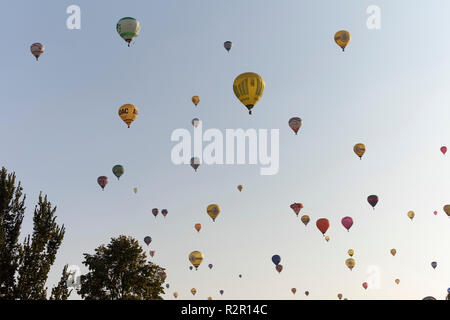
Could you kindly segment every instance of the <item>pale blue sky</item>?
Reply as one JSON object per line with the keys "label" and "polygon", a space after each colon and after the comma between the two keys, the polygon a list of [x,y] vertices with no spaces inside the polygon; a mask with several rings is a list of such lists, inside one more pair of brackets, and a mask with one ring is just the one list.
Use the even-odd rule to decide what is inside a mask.
{"label": "pale blue sky", "polygon": [[[83,254],[123,233],[141,240],[148,234],[153,238],[154,262],[166,268],[170,287],[164,298],[172,299],[174,290],[183,298],[192,298],[190,288],[199,290],[194,299],[220,298],[219,289],[225,290],[224,299],[304,299],[304,290],[310,290],[309,299],[335,299],[338,292],[350,299],[415,299],[430,295],[441,299],[450,285],[449,229],[450,221],[441,208],[450,201],[450,160],[439,152],[440,145],[450,145],[450,76],[449,1],[414,1],[300,1],[238,0],[216,1],[197,0],[131,1],[15,1],[10,3],[2,19],[7,31],[0,61],[0,94],[3,103],[0,130],[2,138],[1,164],[16,172],[26,191],[28,208],[22,236],[31,231],[32,210],[41,189],[57,207],[58,221],[66,225],[66,236],[50,275],[49,288],[58,281],[64,264],[81,265]],[[172,165],[170,135],[175,128],[191,128],[191,118],[202,118],[204,128],[280,129],[280,170],[276,176],[259,176],[259,166],[201,166],[196,174],[189,165]],[[232,82],[239,73],[253,71],[265,78],[266,88],[251,117],[232,93]],[[115,31],[116,22],[127,15],[141,22],[141,33],[129,49]],[[133,103],[139,107],[139,117],[128,130],[116,113],[123,103]],[[81,7],[81,30],[66,29],[66,8],[73,3]],[[373,3],[381,8],[381,30],[368,30],[366,8]],[[379,290],[364,290],[360,284],[368,279],[368,267],[378,266],[382,283]],[[344,54],[332,39],[335,31],[348,29],[353,37]],[[190,271],[187,256],[193,250],[201,250],[206,258],[197,272]],[[312,220],[306,229],[288,206],[299,201]],[[331,220],[328,244],[314,225],[321,216]],[[205,212],[207,204],[220,203],[222,212],[214,224]],[[37,63],[28,48],[32,42],[43,42],[46,50]],[[300,116],[304,124],[296,137],[286,123],[292,116]],[[351,273],[344,264],[349,247],[355,250],[356,267]],[[353,152],[354,143],[365,142],[367,150],[361,162]],[[110,170],[116,164],[123,164],[126,172],[118,183]],[[272,254],[280,254],[284,271],[278,275],[271,260]],[[95,181],[100,174],[110,176],[110,182],[103,193]],[[352,216],[355,222],[349,233],[340,224],[341,217]],[[372,193],[381,198],[374,212],[365,200]],[[169,216],[153,218],[151,208],[168,208]],[[200,95],[201,101],[196,109],[190,101],[192,95]],[[234,42],[230,54],[222,46],[226,39]],[[410,210],[417,212],[413,223],[405,215]],[[196,222],[204,224],[200,234],[193,227]],[[395,258],[388,253],[393,246],[398,252]],[[429,264],[434,260],[439,264],[435,271]],[[237,184],[245,186],[242,193],[237,192]],[[289,290],[297,287],[295,297]],[[133,187],[140,188],[136,196]]]}

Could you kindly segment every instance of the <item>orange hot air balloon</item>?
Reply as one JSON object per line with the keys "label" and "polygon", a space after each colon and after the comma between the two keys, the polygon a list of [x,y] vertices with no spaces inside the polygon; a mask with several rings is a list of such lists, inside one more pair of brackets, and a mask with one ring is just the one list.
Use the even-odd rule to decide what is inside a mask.
{"label": "orange hot air balloon", "polygon": [[301,220],[304,224],[305,226],[309,223],[310,219],[311,218],[307,215],[303,215],[301,218]]}
{"label": "orange hot air balloon", "polygon": [[328,229],[330,225],[329,222],[329,220],[325,218],[321,218],[316,221],[316,225],[317,227],[322,233],[324,235]]}
{"label": "orange hot air balloon", "polygon": [[303,207],[304,206],[300,203],[294,203],[290,205],[290,207],[294,212],[297,216],[297,218],[300,211]]}
{"label": "orange hot air balloon", "polygon": [[203,226],[199,223],[196,223],[198,224],[194,224],[196,225],[194,226],[197,231],[200,232],[200,231],[202,227]]}

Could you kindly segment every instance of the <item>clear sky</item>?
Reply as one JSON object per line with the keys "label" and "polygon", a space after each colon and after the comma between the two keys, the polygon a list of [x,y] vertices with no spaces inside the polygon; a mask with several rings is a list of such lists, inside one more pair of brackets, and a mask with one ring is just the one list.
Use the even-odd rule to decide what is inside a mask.
{"label": "clear sky", "polygon": [[[58,221],[66,225],[66,236],[49,277],[49,289],[58,281],[64,264],[81,265],[83,254],[121,234],[137,237],[148,252],[142,238],[150,234],[155,255],[151,260],[167,269],[169,287],[164,298],[172,299],[174,290],[183,298],[206,299],[305,299],[304,290],[310,291],[309,299],[335,299],[339,292],[349,299],[420,299],[430,294],[442,300],[450,283],[450,220],[441,208],[450,202],[450,159],[440,153],[439,147],[450,144],[450,75],[449,2],[444,0],[412,1],[358,0],[336,1],[261,0],[67,1],[11,1],[2,19],[6,29],[0,63],[0,95],[2,99],[0,126],[1,145],[0,164],[17,173],[27,195],[27,210],[22,237],[31,230],[33,208],[41,189],[57,207]],[[170,135],[177,127],[192,130],[191,118],[202,118],[204,129],[280,129],[280,170],[276,176],[260,176],[259,165],[202,165],[196,174],[190,166],[172,164]],[[265,93],[250,116],[233,94],[232,83],[237,74],[250,71],[259,73],[266,82]],[[141,22],[141,32],[129,49],[114,29],[118,20],[128,15]],[[118,107],[127,102],[139,107],[139,116],[128,130],[117,114]],[[66,29],[66,8],[73,3],[81,7],[81,30]],[[381,30],[368,30],[366,8],[373,3],[381,8]],[[333,40],[335,31],[348,29],[353,37],[344,54]],[[204,252],[205,260],[197,272],[189,270],[188,254],[195,249]],[[303,203],[302,213],[312,217],[306,228],[288,206],[295,201]],[[314,221],[323,217],[330,219],[329,242],[325,242]],[[206,206],[217,202],[223,210],[214,224],[206,213]],[[32,42],[43,42],[45,51],[37,63],[28,48]],[[379,270],[380,287],[364,290],[360,284],[377,274],[369,270]],[[297,137],[287,125],[289,117],[300,116],[304,122]],[[344,265],[349,248],[355,249],[356,267],[351,271]],[[352,150],[354,143],[365,143],[367,150],[361,162]],[[271,260],[272,254],[280,254],[284,270],[278,275]],[[118,182],[110,170],[117,164],[125,166],[125,173]],[[354,218],[354,226],[347,232],[339,221],[346,215]],[[103,193],[95,180],[102,174],[111,178]],[[377,194],[381,200],[373,211],[366,199],[369,194]],[[151,208],[168,208],[168,217],[152,217]],[[189,99],[198,94],[202,100],[196,109]],[[234,42],[230,54],[222,47],[225,40]],[[405,214],[412,209],[417,215],[411,222]],[[199,234],[194,229],[195,222],[204,225]],[[193,286],[199,291],[194,298],[189,292]],[[391,248],[398,249],[395,258],[389,254]],[[434,271],[430,265],[433,260],[439,263]],[[239,183],[245,187],[241,194],[236,187]],[[289,289],[298,288],[295,297]]]}

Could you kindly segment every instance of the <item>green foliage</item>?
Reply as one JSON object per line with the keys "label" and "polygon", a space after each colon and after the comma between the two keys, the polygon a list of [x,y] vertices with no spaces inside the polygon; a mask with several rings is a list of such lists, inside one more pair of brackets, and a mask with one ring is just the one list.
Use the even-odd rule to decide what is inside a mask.
{"label": "green foliage", "polygon": [[116,300],[120,299],[129,300],[162,300],[160,295],[164,293],[162,274],[164,269],[150,262],[146,262],[146,255],[137,240],[122,235],[117,238],[112,238],[108,246],[102,245],[95,249],[95,254],[84,254],[85,259],[83,263],[90,271],[86,274],[81,276],[81,288],[77,291],[84,299],[93,300]]}
{"label": "green foliage", "polygon": [[69,291],[67,286],[70,274],[67,271],[68,265],[65,265],[63,269],[62,275],[60,280],[57,286],[52,288],[52,292],[51,295],[50,300],[67,300],[70,295],[72,291],[72,289]]}

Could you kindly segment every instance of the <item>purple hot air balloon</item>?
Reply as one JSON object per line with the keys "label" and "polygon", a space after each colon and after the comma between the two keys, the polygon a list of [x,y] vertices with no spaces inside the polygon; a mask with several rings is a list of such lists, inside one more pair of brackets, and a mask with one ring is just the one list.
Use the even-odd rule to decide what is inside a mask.
{"label": "purple hot air balloon", "polygon": [[347,217],[342,218],[341,222],[344,227],[349,231],[350,227],[351,228],[353,224],[353,220],[352,218],[347,216]]}
{"label": "purple hot air balloon", "polygon": [[103,191],[106,186],[109,180],[108,177],[104,176],[99,176],[97,180],[98,183],[101,187]]}
{"label": "purple hot air balloon", "polygon": [[189,266],[189,269],[192,270],[193,268],[193,266]]}
{"label": "purple hot air balloon", "polygon": [[371,196],[368,196],[367,200],[369,203],[373,208],[373,210],[376,205],[379,199],[378,200],[378,196],[374,195],[369,195]]}
{"label": "purple hot air balloon", "polygon": [[153,208],[152,211],[152,213],[155,217],[156,219],[157,214],[158,216],[159,210],[157,208]]}
{"label": "purple hot air balloon", "polygon": [[224,290],[221,290],[219,292],[222,296],[224,292]]}
{"label": "purple hot air balloon", "polygon": [[208,266],[211,270],[213,268],[213,264],[209,264]]}
{"label": "purple hot air balloon", "polygon": [[147,245],[147,246],[151,243],[152,239],[150,236],[146,236],[144,239],[144,241]]}

